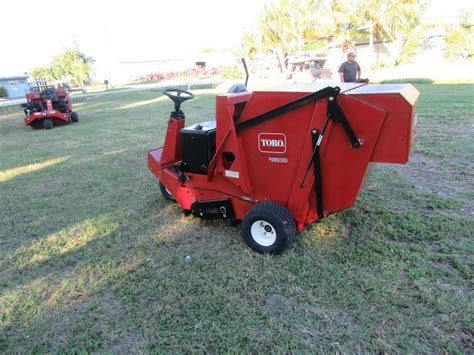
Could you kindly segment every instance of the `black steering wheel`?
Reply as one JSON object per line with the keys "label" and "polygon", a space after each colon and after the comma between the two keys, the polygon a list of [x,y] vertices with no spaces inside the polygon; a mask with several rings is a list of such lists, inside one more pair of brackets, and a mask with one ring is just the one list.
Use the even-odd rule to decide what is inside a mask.
{"label": "black steering wheel", "polygon": [[[189,100],[194,99],[195,95],[190,92],[184,90],[178,89],[165,89],[164,88],[163,93],[164,94],[170,98],[174,103],[175,111],[180,111],[180,105],[185,101]],[[177,93],[175,94],[172,93]]]}

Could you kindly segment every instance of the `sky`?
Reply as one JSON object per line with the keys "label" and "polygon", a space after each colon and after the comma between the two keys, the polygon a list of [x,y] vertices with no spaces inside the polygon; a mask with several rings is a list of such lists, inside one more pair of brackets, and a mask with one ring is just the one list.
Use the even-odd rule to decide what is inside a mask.
{"label": "sky", "polygon": [[[77,0],[49,0],[45,2],[26,0],[3,0],[0,4],[0,22],[2,30],[0,41],[0,76],[20,75],[34,67],[48,64],[53,56],[58,54],[67,47],[71,47],[75,40],[83,53],[94,58],[99,62],[109,60],[122,61],[150,60],[174,57],[179,58],[203,48],[231,48],[238,45],[244,29],[255,24],[263,7],[272,0],[132,0],[125,1]],[[466,6],[469,1],[461,0],[430,0],[430,16],[446,18],[456,13],[458,9]]]}
{"label": "sky", "polygon": [[78,0],[19,1],[3,0],[0,4],[0,23],[3,30],[0,39],[0,76],[22,74],[30,68],[48,64],[52,56],[59,54],[66,47],[71,47],[75,37],[81,52],[98,60],[106,60],[109,55],[119,61],[150,60],[174,56],[179,57],[203,48],[230,48],[238,44],[244,29],[256,22],[266,0],[176,0],[164,1],[132,0],[124,1]]}

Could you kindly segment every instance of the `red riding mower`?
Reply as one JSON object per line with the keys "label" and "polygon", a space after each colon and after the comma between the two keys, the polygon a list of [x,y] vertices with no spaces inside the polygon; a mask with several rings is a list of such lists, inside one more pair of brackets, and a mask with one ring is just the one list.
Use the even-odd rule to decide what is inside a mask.
{"label": "red riding mower", "polygon": [[36,82],[36,86],[33,92],[26,94],[27,103],[21,105],[23,106],[25,115],[25,125],[37,129],[41,128],[50,129],[54,126],[62,123],[77,122],[79,121],[79,117],[77,113],[72,111],[72,104],[67,89],[47,87],[46,82]]}
{"label": "red riding mower", "polygon": [[306,225],[353,206],[365,179],[371,170],[367,167],[376,163],[396,163],[403,164],[407,162],[416,133],[418,91],[410,84],[388,85],[366,85],[343,93],[338,86],[328,86],[315,90],[314,83],[311,89],[299,90],[240,92],[216,96],[216,119],[185,127],[185,114],[179,109],[182,102],[194,98],[193,94],[182,90],[165,90],[164,94],[174,101],[174,110],[170,115],[164,146],[148,151],[148,167],[159,180],[161,191],[165,198],[177,201],[184,211],[204,219],[241,219],[241,232],[247,245],[261,253],[281,253],[291,245],[297,232]]}

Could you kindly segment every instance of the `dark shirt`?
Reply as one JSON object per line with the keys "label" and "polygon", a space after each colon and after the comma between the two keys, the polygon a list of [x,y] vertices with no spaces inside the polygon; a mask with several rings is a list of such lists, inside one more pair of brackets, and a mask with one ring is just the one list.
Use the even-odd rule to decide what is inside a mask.
{"label": "dark shirt", "polygon": [[344,82],[356,82],[357,80],[357,72],[361,70],[359,65],[355,60],[351,63],[347,61],[340,65],[338,72],[343,74]]}

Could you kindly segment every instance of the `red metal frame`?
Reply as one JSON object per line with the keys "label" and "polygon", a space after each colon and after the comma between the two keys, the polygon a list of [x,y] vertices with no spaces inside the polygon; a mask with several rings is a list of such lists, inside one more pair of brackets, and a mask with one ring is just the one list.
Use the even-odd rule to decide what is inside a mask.
{"label": "red metal frame", "polygon": [[[259,92],[220,95],[216,97],[216,152],[209,166],[207,175],[185,172],[186,179],[180,181],[177,166],[181,160],[180,139],[179,130],[184,127],[185,119],[170,118],[164,146],[148,152],[148,167],[171,193],[184,210],[189,210],[194,202],[227,198],[231,200],[236,219],[241,220],[256,202],[270,200],[287,208],[294,218],[299,232],[308,224],[319,219],[316,206],[315,174],[313,169],[305,172],[313,153],[312,131],[316,130],[320,132],[327,115],[328,97],[307,104],[289,112],[240,132],[236,130],[235,116],[241,123],[308,94],[308,92],[282,92],[263,91]],[[341,125],[330,120],[320,148],[322,181],[322,194],[324,201],[324,216],[349,208],[354,204],[365,179],[370,172],[369,163],[407,163],[412,142],[416,134],[416,103],[419,92],[413,91],[410,102],[402,90],[376,92],[355,90],[349,94],[340,94],[337,98],[338,104],[361,143],[360,148],[353,147]],[[235,158],[231,165],[225,158],[223,152],[232,152]]]}

